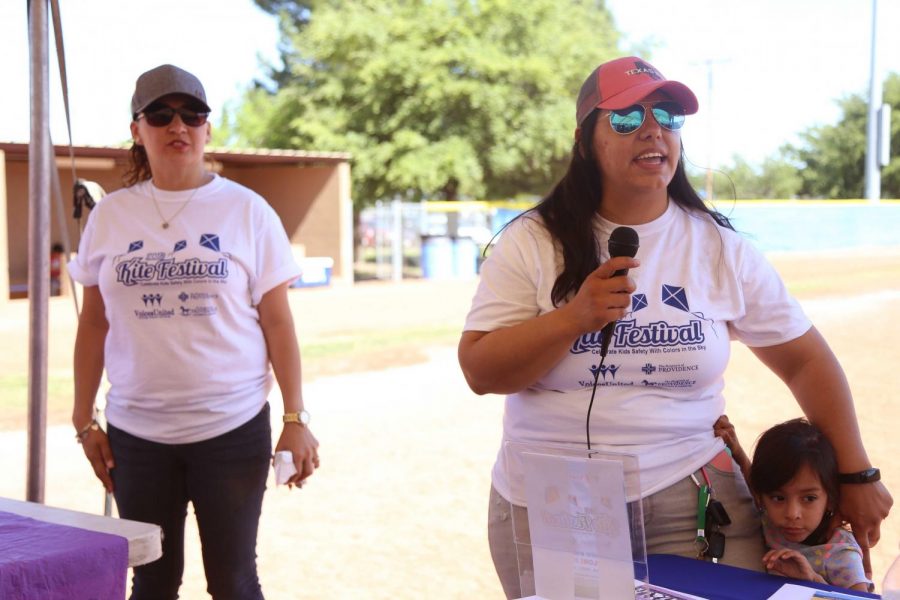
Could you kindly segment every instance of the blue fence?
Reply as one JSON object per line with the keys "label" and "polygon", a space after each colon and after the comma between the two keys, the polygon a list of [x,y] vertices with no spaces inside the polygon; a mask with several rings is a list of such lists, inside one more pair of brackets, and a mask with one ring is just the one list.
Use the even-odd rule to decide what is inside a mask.
{"label": "blue fence", "polygon": [[895,200],[870,203],[863,201],[737,201],[716,203],[716,208],[730,219],[735,229],[747,236],[763,251],[810,251],[883,246],[900,246],[900,202]]}
{"label": "blue fence", "polygon": [[[763,251],[812,251],[883,246],[900,246],[900,200],[885,200],[878,203],[870,203],[864,200],[796,201],[741,200],[715,202],[716,209],[729,218],[736,229],[750,239]],[[495,233],[521,211],[505,208],[495,209],[491,230]]]}

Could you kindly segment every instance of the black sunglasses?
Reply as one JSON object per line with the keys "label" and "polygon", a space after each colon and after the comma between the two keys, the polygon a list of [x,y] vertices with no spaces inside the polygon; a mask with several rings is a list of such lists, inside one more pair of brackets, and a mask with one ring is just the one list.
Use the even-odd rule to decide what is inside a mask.
{"label": "black sunglasses", "polygon": [[610,125],[615,132],[624,135],[631,134],[643,125],[648,108],[660,126],[670,131],[677,131],[683,126],[685,118],[684,108],[679,103],[668,101],[636,104],[620,110],[612,110],[609,115]]}
{"label": "black sunglasses", "polygon": [[143,117],[150,126],[155,127],[161,127],[168,126],[173,120],[176,114],[180,115],[181,120],[186,126],[193,127],[200,127],[206,123],[209,113],[204,111],[197,111],[186,108],[176,108],[168,106],[162,106],[151,108],[135,115],[135,122]]}

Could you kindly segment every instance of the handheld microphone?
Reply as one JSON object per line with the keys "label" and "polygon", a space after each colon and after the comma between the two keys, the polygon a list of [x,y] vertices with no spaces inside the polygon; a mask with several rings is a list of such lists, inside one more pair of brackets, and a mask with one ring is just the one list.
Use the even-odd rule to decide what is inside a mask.
{"label": "handheld microphone", "polygon": [[[617,228],[612,231],[608,244],[610,258],[625,256],[634,258],[637,252],[639,247],[639,238],[637,233],[634,229],[622,226]],[[602,359],[606,357],[611,340],[617,321],[610,321],[602,330],[602,337],[600,353]],[[619,269],[611,276],[616,277],[627,275],[629,269]]]}

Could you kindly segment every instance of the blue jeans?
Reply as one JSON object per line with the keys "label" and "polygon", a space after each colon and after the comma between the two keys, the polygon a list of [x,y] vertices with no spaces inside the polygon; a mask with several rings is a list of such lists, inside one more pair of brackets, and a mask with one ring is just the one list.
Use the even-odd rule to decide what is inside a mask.
{"label": "blue jeans", "polygon": [[108,435],[116,466],[111,473],[114,484],[116,502],[121,517],[160,525],[163,533],[162,557],[155,562],[134,568],[132,600],[165,600],[177,598],[184,567],[184,528],[188,502],[193,503],[199,531],[208,592],[216,600],[255,600],[263,598],[257,574],[256,559],[256,540],[272,447],[269,408],[267,403],[258,415],[240,427],[212,439],[186,444],[162,444],[140,438],[108,425]]}

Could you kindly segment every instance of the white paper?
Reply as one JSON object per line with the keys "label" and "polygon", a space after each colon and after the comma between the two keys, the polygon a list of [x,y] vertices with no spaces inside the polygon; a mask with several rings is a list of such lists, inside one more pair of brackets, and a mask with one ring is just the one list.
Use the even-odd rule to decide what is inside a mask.
{"label": "white paper", "polygon": [[[657,592],[662,592],[670,595],[677,600],[708,600],[707,598],[693,595],[683,592],[677,591],[664,587],[651,584],[646,587]],[[634,579],[635,589],[647,585],[642,581]]]}
{"label": "white paper", "polygon": [[294,464],[292,454],[289,450],[275,452],[273,463],[275,473],[276,485],[284,485],[297,471]]}
{"label": "white paper", "polygon": [[865,597],[843,592],[826,591],[795,584],[784,584],[776,593],[769,597],[769,600],[810,600],[817,599],[852,600],[858,600]]}
{"label": "white paper", "polygon": [[[670,589],[654,585],[650,585],[649,588],[655,591],[662,592],[672,595],[677,600],[709,600],[703,597],[696,596],[682,592],[678,592]],[[543,596],[534,595],[518,599],[520,600],[549,600]],[[642,586],[647,585],[642,581],[635,579],[634,584],[635,590]]]}

